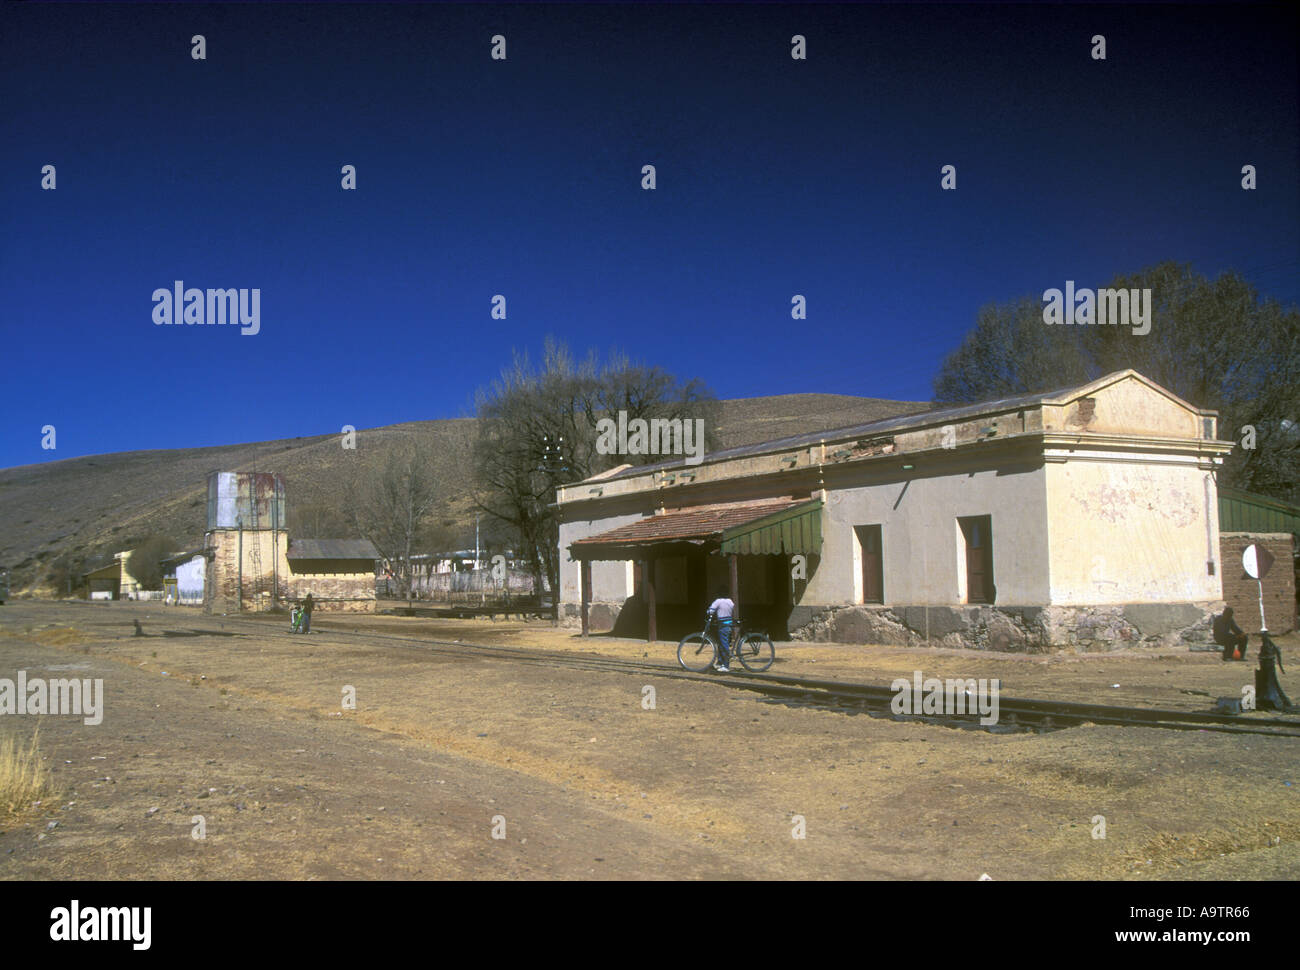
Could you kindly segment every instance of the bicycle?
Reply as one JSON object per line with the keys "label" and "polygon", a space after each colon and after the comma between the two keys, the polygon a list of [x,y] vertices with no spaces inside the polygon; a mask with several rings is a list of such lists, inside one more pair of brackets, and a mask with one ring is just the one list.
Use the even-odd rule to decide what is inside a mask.
{"label": "bicycle", "polygon": [[[765,631],[755,631],[744,634],[742,624],[738,621],[732,624],[730,642],[730,658],[738,659],[747,671],[758,672],[767,670],[774,662],[775,652],[773,642]],[[684,637],[678,644],[678,658],[680,665],[686,670],[701,672],[708,670],[720,654],[720,644],[711,631],[716,624],[716,619],[710,616],[704,630]]]}

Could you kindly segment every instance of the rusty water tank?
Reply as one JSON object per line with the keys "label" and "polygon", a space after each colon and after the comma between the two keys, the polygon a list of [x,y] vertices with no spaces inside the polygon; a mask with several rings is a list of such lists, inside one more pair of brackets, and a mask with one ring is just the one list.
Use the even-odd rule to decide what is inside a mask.
{"label": "rusty water tank", "polygon": [[278,474],[243,472],[212,472],[208,479],[207,530],[241,528],[245,530],[286,529],[284,482]]}

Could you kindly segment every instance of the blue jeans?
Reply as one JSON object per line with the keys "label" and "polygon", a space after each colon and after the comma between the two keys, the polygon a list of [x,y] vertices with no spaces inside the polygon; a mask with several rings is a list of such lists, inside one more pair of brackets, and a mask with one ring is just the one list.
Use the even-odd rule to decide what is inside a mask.
{"label": "blue jeans", "polygon": [[721,619],[717,621],[717,625],[721,654],[719,662],[726,665],[730,655],[730,643],[733,621],[730,619]]}

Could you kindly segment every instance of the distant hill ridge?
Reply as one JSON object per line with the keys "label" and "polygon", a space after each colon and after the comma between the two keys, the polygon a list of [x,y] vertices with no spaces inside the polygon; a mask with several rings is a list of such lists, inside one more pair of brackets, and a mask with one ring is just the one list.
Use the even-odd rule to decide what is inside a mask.
{"label": "distant hill ridge", "polygon": [[[439,462],[442,489],[453,497],[452,509],[473,527],[468,490],[476,422],[472,417],[402,423],[358,432],[356,451],[342,451],[338,433],[262,442],[196,448],[120,452],[0,469],[0,566],[11,568],[14,593],[42,580],[51,563],[62,555],[124,550],[151,533],[165,534],[187,549],[200,544],[205,529],[207,476],[214,470],[278,472],[285,480],[290,522],[299,508],[337,505],[347,478],[357,466],[381,468],[388,452],[384,444],[417,436],[446,459]],[[928,409],[931,404],[830,394],[793,394],[720,401],[717,430],[722,448],[751,444],[808,431],[835,428]]]}

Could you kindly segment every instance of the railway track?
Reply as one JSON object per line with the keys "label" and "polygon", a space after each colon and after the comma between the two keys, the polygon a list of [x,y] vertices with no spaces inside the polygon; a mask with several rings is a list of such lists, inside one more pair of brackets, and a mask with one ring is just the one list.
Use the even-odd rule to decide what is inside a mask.
{"label": "railway track", "polygon": [[[891,687],[772,674],[701,674],[685,671],[675,664],[625,660],[527,648],[475,644],[364,630],[317,629],[314,633],[346,640],[359,636],[422,650],[436,649],[439,654],[523,664],[701,682],[760,694],[765,701],[901,720],[912,720],[952,727],[1003,733],[1024,731],[1045,732],[1092,724],[1300,738],[1300,718],[1232,715],[1206,712],[1118,706],[1000,696],[998,724],[986,726],[979,724],[979,714],[897,714],[890,708],[895,694]],[[217,621],[223,630],[232,626],[264,638],[300,640],[297,636],[264,620],[226,616]]]}

